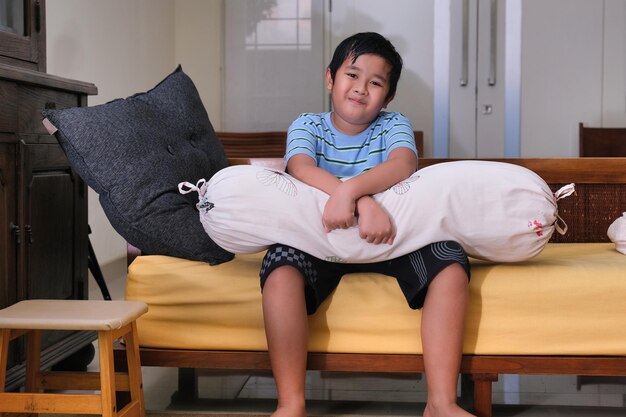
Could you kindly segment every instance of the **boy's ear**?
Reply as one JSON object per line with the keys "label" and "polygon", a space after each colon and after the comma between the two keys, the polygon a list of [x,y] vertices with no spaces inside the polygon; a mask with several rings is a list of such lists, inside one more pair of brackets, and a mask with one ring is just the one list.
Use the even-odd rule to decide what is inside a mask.
{"label": "boy's ear", "polygon": [[333,82],[332,76],[329,68],[327,68],[326,71],[325,75],[326,85],[327,90],[329,90],[329,92],[332,88],[334,83]]}

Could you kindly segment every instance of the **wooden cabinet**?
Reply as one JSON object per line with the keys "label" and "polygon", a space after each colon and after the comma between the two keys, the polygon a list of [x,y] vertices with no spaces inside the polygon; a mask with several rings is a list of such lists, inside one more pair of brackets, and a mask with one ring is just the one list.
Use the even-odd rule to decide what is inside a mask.
{"label": "wooden cabinet", "polygon": [[[87,278],[88,250],[87,197],[86,185],[72,170],[67,159],[55,138],[48,134],[42,123],[41,111],[46,108],[64,108],[87,105],[87,95],[97,94],[97,89],[93,84],[66,79],[46,74],[45,0],[0,1],[3,10],[0,14],[0,309],[24,299],[86,299],[88,295]],[[42,367],[49,368],[91,344],[95,337],[95,333],[54,331],[43,334]],[[24,342],[20,341],[11,345],[6,384],[8,390],[16,388],[24,381]]]}
{"label": "wooden cabinet", "polygon": [[[60,146],[54,137],[48,134],[42,123],[41,111],[45,108],[63,108],[87,105],[87,96],[98,92],[93,84],[64,79],[40,72],[1,64],[0,65],[0,308],[24,299],[86,299],[88,295],[87,278],[88,250],[87,197],[86,185],[72,170]],[[48,368],[90,344],[95,336],[92,332],[55,332],[44,333],[42,365]],[[7,381],[7,390],[20,385],[24,374],[22,363],[24,356],[23,344],[12,345]]]}

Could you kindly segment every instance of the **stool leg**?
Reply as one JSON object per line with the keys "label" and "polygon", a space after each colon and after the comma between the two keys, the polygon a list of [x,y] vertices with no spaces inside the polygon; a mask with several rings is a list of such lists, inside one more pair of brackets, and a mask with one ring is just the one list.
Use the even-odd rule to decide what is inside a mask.
{"label": "stool leg", "polygon": [[0,329],[0,393],[4,392],[5,388],[7,368],[8,364],[8,352],[11,329]]}
{"label": "stool leg", "polygon": [[[0,329],[0,397],[4,393],[5,389],[7,369],[8,363],[8,354],[9,342],[11,333],[11,329]],[[1,417],[5,414],[0,410],[0,417]],[[5,400],[0,400],[1,402]]]}
{"label": "stool leg", "polygon": [[140,417],[145,417],[145,408],[143,392],[142,378],[142,374],[139,353],[139,349],[137,337],[137,327],[136,322],[131,322],[131,331],[124,337],[126,346],[127,362],[127,366],[129,378],[130,392],[131,401],[137,401],[139,405],[139,413]]}
{"label": "stool leg", "polygon": [[98,337],[100,372],[102,411],[102,417],[113,417],[117,416],[117,410],[115,392],[115,378],[113,356],[113,337],[111,331],[98,331]]}
{"label": "stool leg", "polygon": [[40,389],[41,346],[41,330],[30,330],[27,335],[26,369],[26,381],[25,388],[26,392],[38,392]]}

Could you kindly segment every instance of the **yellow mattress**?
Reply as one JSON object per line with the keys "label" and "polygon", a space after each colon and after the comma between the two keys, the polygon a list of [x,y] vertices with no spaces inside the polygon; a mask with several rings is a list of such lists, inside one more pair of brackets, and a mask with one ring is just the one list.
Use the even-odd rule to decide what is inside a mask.
{"label": "yellow mattress", "polygon": [[[467,319],[464,352],[479,354],[567,355],[626,355],[626,256],[614,250],[614,244],[549,244],[541,254],[529,261],[512,264],[495,264],[473,260],[469,313]],[[140,256],[129,266],[125,299],[145,301],[150,310],[138,322],[140,345],[152,347],[221,350],[266,350],[258,273],[263,254],[237,256],[234,261],[215,266],[164,256]],[[420,330],[420,312],[408,307],[395,279],[376,274],[351,274],[344,277],[337,289],[310,320],[310,350],[318,352],[390,353],[421,353]]]}

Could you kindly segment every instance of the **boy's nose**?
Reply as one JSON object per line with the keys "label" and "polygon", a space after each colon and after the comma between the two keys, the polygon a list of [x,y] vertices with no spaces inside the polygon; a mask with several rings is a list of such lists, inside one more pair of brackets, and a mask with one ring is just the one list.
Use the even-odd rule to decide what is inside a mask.
{"label": "boy's nose", "polygon": [[364,94],[366,93],[366,89],[365,85],[360,85],[358,84],[354,86],[354,92],[358,94]]}

